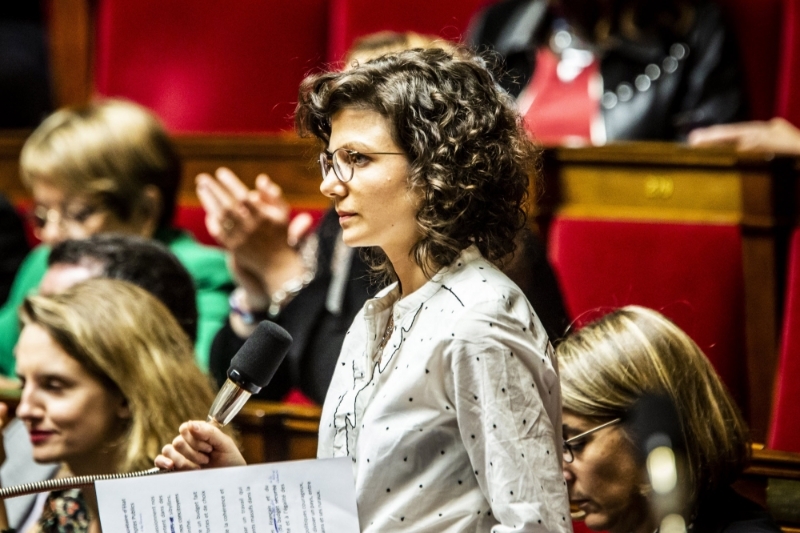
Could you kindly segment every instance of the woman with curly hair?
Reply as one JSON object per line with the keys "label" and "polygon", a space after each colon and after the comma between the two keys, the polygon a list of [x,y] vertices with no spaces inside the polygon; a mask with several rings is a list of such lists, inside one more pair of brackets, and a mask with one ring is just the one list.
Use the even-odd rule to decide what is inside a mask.
{"label": "woman with curly hair", "polygon": [[[347,71],[310,75],[301,85],[297,116],[298,129],[323,141],[321,191],[333,200],[346,245],[366,248],[373,266],[395,282],[366,303],[347,334],[325,402],[320,427],[318,457],[349,457],[353,464],[360,522],[363,531],[569,531],[568,507],[560,463],[560,391],[553,353],[541,323],[518,287],[494,264],[512,252],[515,233],[525,224],[524,201],[537,158],[510,100],[478,58],[433,49],[409,51],[376,59]],[[232,443],[207,424],[191,421],[155,462],[159,467],[185,469],[243,463]]]}

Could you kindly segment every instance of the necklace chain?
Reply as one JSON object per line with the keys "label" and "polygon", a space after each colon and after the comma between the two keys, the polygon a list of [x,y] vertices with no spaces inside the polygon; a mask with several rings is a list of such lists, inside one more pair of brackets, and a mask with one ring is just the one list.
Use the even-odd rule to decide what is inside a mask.
{"label": "necklace chain", "polygon": [[376,357],[380,358],[384,349],[390,338],[394,327],[394,320],[393,315],[391,313],[385,329],[382,336],[381,341],[376,351]]}

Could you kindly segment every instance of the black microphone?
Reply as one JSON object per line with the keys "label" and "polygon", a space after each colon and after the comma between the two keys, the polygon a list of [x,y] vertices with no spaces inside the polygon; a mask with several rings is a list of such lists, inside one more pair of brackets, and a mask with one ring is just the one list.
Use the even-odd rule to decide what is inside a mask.
{"label": "black microphone", "polygon": [[653,492],[650,499],[654,515],[659,523],[661,533],[685,533],[686,527],[684,516],[685,511],[686,481],[684,466],[685,462],[685,439],[676,407],[668,395],[648,393],[641,396],[633,405],[627,415],[626,424],[639,454],[639,458],[645,463]]}
{"label": "black microphone", "polygon": [[262,321],[233,358],[228,371],[228,378],[216,397],[209,411],[207,421],[218,427],[224,426],[236,415],[252,394],[256,394],[269,383],[286,355],[293,340],[287,331],[273,322]]}

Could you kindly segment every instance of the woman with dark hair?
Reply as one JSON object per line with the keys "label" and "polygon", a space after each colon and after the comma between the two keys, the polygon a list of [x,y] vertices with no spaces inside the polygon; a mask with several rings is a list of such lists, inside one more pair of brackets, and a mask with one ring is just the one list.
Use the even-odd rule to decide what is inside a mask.
{"label": "woman with dark hair", "polygon": [[[349,457],[353,464],[360,521],[363,531],[570,531],[564,482],[560,468],[560,390],[553,352],[540,321],[519,288],[494,264],[513,251],[515,234],[525,224],[524,200],[537,157],[508,96],[500,90],[480,59],[436,49],[416,50],[382,57],[346,71],[312,75],[301,84],[297,116],[298,129],[323,141],[321,191],[333,200],[346,245],[365,248],[375,269],[394,282],[366,303],[347,334],[323,408],[319,439],[318,457]],[[209,424],[190,421],[156,461],[159,467],[183,469],[243,463],[234,445]]]}

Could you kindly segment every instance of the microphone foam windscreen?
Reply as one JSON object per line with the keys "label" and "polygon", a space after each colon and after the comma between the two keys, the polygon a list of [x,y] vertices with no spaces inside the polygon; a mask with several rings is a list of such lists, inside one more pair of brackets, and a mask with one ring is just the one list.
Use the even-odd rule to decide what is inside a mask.
{"label": "microphone foam windscreen", "polygon": [[285,329],[270,321],[262,321],[233,358],[228,371],[229,378],[234,370],[238,373],[240,379],[259,388],[266,386],[270,381],[283,360],[293,341],[292,337]]}

